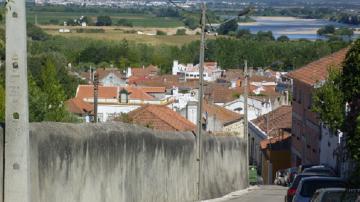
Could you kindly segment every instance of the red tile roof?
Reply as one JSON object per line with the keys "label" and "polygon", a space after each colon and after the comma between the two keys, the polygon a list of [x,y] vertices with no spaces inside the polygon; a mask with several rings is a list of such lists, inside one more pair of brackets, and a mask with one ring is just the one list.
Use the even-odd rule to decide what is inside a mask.
{"label": "red tile roof", "polygon": [[141,100],[152,100],[155,98],[145,92],[142,88],[134,87],[124,87],[126,88],[122,88],[128,91],[130,93],[129,96],[130,99]]}
{"label": "red tile roof", "polygon": [[179,114],[169,108],[165,106],[151,105],[147,105],[128,113],[129,117],[134,121],[132,122],[142,125],[148,125],[155,129],[160,130],[167,131],[171,130],[176,131],[194,131],[196,127],[195,125],[183,117]]}
{"label": "red tile roof", "polygon": [[164,87],[141,87],[142,90],[147,93],[164,93],[166,92],[166,88]]}
{"label": "red tile roof", "polygon": [[210,84],[210,82],[205,88],[205,95],[206,99],[211,100],[215,103],[227,103],[237,99],[239,98],[237,96],[238,92],[225,86],[215,83]]}
{"label": "red tile roof", "polygon": [[309,85],[315,85],[317,82],[322,81],[327,79],[328,75],[328,69],[332,67],[337,68],[341,68],[341,65],[345,58],[348,51],[348,47],[339,51],[313,62],[303,67],[289,73],[288,75],[289,77],[300,81]]}
{"label": "red tile roof", "polygon": [[273,144],[274,144],[284,141],[289,140],[291,138],[291,134],[287,133],[284,133],[284,135],[279,135],[275,137],[272,137],[268,139],[263,139],[265,140],[260,141],[260,148],[263,150],[267,148],[270,143]]}
{"label": "red tile roof", "polygon": [[[106,99],[114,99],[118,98],[118,87],[112,86],[99,86],[98,98],[101,99],[101,98]],[[93,85],[79,85],[77,90],[76,97],[77,98],[83,99],[86,98],[93,98],[94,96],[94,89]]]}
{"label": "red tile roof", "polygon": [[93,110],[93,105],[85,102],[78,98],[72,98],[74,99],[70,99],[65,102],[65,105],[68,111],[72,113],[80,115],[87,114],[91,113]]}
{"label": "red tile roof", "polygon": [[[98,98],[101,99],[118,99],[119,97],[119,92],[123,89],[127,90],[130,93],[129,96],[130,99],[141,100],[152,100],[155,98],[148,94],[149,93],[164,93],[166,88],[162,87],[145,87],[147,88],[132,86],[123,87],[109,86],[99,86]],[[93,98],[94,94],[93,93],[93,85],[79,85],[77,90],[76,97],[83,100],[85,98]]]}
{"label": "red tile roof", "polygon": [[[275,133],[278,133],[280,129],[281,130],[285,130],[290,131],[292,127],[292,106],[280,106],[280,107],[274,110],[251,121],[251,122],[257,126],[263,131],[266,133],[268,130],[270,136]],[[269,123],[267,123],[267,116],[269,119]]]}
{"label": "red tile roof", "polygon": [[229,110],[223,107],[219,106],[215,104],[211,104],[207,102],[204,102],[203,107],[203,111],[204,113],[208,113],[209,116],[216,116],[216,119],[222,122],[224,125],[235,122],[242,119],[243,117],[243,116],[239,114]]}
{"label": "red tile roof", "polygon": [[133,79],[129,80],[129,84],[136,84],[140,86],[150,86],[148,87],[155,86],[159,86],[164,87],[167,89],[169,89],[175,86],[180,88],[182,87],[193,88],[197,88],[198,86],[198,80],[189,80],[185,82],[181,81],[179,76],[171,75],[163,75],[159,76],[156,76],[148,78],[138,79]]}
{"label": "red tile roof", "polygon": [[157,66],[149,65],[148,67],[144,68],[131,68],[131,70],[132,76],[137,77],[147,77],[157,75],[159,72],[159,70]]}

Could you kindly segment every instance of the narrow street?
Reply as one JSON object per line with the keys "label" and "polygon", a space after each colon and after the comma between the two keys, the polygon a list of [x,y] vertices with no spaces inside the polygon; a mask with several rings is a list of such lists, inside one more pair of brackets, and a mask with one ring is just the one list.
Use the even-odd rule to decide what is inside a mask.
{"label": "narrow street", "polygon": [[208,202],[260,202],[264,201],[269,202],[283,202],[287,189],[286,187],[271,185],[267,185],[263,186],[259,186],[251,187],[246,190],[242,190],[235,192],[234,192],[222,198],[205,201]]}

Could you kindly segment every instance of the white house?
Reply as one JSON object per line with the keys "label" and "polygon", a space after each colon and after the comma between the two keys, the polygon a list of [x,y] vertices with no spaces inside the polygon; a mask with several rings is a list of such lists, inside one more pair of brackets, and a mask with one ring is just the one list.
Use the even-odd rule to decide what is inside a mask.
{"label": "white house", "polygon": [[340,149],[342,137],[343,133],[339,131],[334,133],[334,132],[329,129],[326,125],[322,124],[321,125],[321,130],[320,151],[320,164],[325,164],[331,167],[336,170],[339,170],[338,160],[340,153],[339,149]]}
{"label": "white house", "polygon": [[[274,109],[272,104],[269,98],[253,97],[248,97],[248,120],[252,120],[273,110]],[[244,98],[242,94],[239,98],[231,102],[224,104],[225,108],[238,113],[240,114],[244,114]]]}
{"label": "white house", "polygon": [[[202,117],[204,121],[203,129],[208,132],[215,133],[231,133],[239,136],[244,137],[243,129],[244,125],[243,120],[243,116],[217,105],[205,102],[203,102],[203,112]],[[197,102],[189,101],[185,109],[184,107],[180,112],[180,114],[190,121],[195,124],[197,123]]]}
{"label": "white house", "polygon": [[[189,79],[199,79],[200,74],[199,73],[199,64],[195,65],[191,64],[186,64],[188,65],[180,64],[176,59],[173,63],[172,71],[172,75],[180,75],[184,77],[182,78]],[[215,81],[219,78],[220,78],[224,71],[218,66],[216,62],[205,62],[204,65],[204,72],[203,76],[205,81]]]}
{"label": "white house", "polygon": [[[173,101],[171,97],[165,97],[165,87],[140,87],[128,86],[124,87],[118,86],[99,86],[98,95],[98,117],[100,122],[104,122],[109,121],[113,118],[123,113],[128,113],[142,106],[147,104],[158,105],[167,105]],[[87,103],[92,104],[94,103],[94,94],[93,85],[79,85],[77,89],[76,96],[75,98],[79,99]]]}

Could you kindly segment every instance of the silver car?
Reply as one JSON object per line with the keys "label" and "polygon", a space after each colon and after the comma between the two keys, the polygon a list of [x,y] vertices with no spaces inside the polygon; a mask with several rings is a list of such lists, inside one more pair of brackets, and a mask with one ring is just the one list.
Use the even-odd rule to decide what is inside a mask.
{"label": "silver car", "polygon": [[314,177],[310,177],[302,179],[297,189],[293,199],[293,202],[310,202],[310,201],[314,194],[316,190],[323,188],[332,188],[336,187],[340,188],[344,188],[346,187],[346,183],[342,179],[335,177],[323,177],[318,176]]}

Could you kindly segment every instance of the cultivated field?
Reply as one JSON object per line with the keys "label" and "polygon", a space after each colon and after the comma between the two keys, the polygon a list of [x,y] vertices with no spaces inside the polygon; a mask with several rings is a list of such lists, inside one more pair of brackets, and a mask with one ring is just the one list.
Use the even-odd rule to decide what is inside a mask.
{"label": "cultivated field", "polygon": [[120,19],[127,19],[128,22],[132,23],[135,27],[139,26],[140,27],[154,27],[167,28],[183,26],[183,22],[179,18],[161,17],[156,17],[155,15],[147,14],[142,14],[120,13],[107,13],[77,12],[45,12],[43,11],[39,12],[31,11],[27,11],[27,21],[30,22],[35,23],[37,17],[37,23],[42,25],[53,24],[55,23],[61,25],[65,21],[78,18],[82,16],[87,16],[91,18],[94,23],[97,16],[106,15],[110,16],[114,25]]}
{"label": "cultivated field", "polygon": [[[177,29],[184,29],[184,27],[172,28],[156,28],[136,27],[132,28],[112,26],[110,27],[88,27],[84,28],[80,27],[73,27],[69,26],[66,28],[71,30],[71,33],[60,33],[59,29],[64,27],[62,26],[52,26],[41,26],[41,28],[49,34],[54,35],[60,35],[66,37],[82,37],[95,39],[102,40],[112,40],[119,41],[124,39],[140,43],[146,43],[154,45],[164,44],[180,46],[200,39],[200,35],[195,34],[200,30],[187,30],[187,35],[175,35]],[[99,29],[103,29],[105,33],[79,33],[75,30],[79,29],[90,30]],[[160,30],[168,34],[166,35],[156,35],[156,30]],[[214,36],[208,36],[208,38],[214,38]],[[141,34],[136,33],[140,32]]]}

